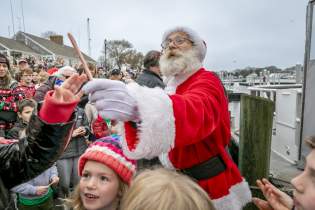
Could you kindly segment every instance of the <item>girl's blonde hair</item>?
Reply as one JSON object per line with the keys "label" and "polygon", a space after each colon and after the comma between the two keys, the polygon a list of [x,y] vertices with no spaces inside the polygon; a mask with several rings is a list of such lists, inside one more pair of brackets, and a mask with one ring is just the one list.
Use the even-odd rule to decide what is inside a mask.
{"label": "girl's blonde hair", "polygon": [[150,209],[159,210],[170,210],[174,209],[187,210],[215,210],[211,201],[207,193],[196,183],[188,177],[173,171],[162,168],[160,168],[153,170],[145,170],[138,175],[132,182],[130,187],[123,197],[120,210],[146,210]]}
{"label": "girl's blonde hair", "polygon": [[[75,190],[71,193],[70,197],[64,200],[65,202],[65,206],[72,209],[73,210],[86,210],[84,207],[83,203],[80,196],[80,182],[75,188]],[[119,209],[120,202],[123,195],[124,195],[128,188],[128,185],[124,182],[123,182],[119,176],[117,176],[119,180],[119,189],[116,201],[118,203],[118,207]]]}

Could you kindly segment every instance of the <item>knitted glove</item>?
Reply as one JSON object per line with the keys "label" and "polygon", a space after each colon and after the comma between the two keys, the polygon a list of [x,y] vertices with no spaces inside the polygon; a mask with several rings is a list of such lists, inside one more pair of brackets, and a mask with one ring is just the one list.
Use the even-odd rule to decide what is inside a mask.
{"label": "knitted glove", "polygon": [[137,121],[138,117],[137,106],[136,101],[129,93],[127,87],[123,82],[105,79],[94,79],[88,82],[82,89],[86,94],[89,94],[89,99],[91,103],[95,103],[95,106],[100,116],[111,119],[121,121]]}

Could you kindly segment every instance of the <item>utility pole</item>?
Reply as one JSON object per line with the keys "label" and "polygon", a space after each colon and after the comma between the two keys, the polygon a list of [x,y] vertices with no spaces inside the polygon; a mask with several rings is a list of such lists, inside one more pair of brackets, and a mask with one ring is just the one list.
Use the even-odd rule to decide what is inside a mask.
{"label": "utility pole", "polygon": [[19,17],[17,17],[18,23],[18,30],[21,31],[22,30],[21,27],[21,18]]}
{"label": "utility pole", "polygon": [[8,25],[8,37],[12,36],[10,34],[10,25]]}
{"label": "utility pole", "polygon": [[14,19],[13,10],[12,4],[12,0],[10,0],[11,12],[11,17],[13,29],[13,35],[15,35]]}
{"label": "utility pole", "polygon": [[91,44],[90,29],[90,20],[91,19],[87,18],[87,27],[88,41],[88,55],[91,56]]}
{"label": "utility pole", "polygon": [[104,43],[104,68],[106,72],[107,70],[106,60],[107,52],[107,41],[105,38]]}
{"label": "utility pole", "polygon": [[24,15],[23,1],[24,0],[21,0],[21,8],[22,16],[23,28],[23,32],[25,32],[25,28]]}

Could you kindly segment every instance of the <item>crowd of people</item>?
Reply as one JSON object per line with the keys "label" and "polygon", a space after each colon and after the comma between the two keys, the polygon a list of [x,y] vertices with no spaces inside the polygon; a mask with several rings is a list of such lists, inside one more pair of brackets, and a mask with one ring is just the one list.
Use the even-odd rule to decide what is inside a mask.
{"label": "crowd of people", "polygon": [[[165,32],[162,41],[162,52],[154,50],[148,52],[144,59],[144,70],[135,78],[126,77],[120,69],[112,69],[106,78],[100,78],[98,69],[92,62],[87,65],[94,79],[88,82],[82,65],[73,67],[61,65],[50,68],[22,58],[18,63],[18,68],[12,70],[8,58],[0,53],[0,209],[56,209],[61,206],[66,209],[83,210],[102,209],[117,210],[168,210],[172,209],[189,210],[239,210],[252,200],[250,189],[227,150],[230,140],[230,121],[228,109],[228,101],[222,84],[217,76],[202,65],[207,49],[206,43],[195,31],[184,27],[178,27]],[[314,209],[315,186],[313,181],[315,177],[315,136],[306,140],[312,149],[308,157],[305,171],[291,182],[295,189],[293,199],[276,188],[266,179],[258,180],[257,184],[267,199],[253,198],[253,202],[261,210],[304,209]]]}

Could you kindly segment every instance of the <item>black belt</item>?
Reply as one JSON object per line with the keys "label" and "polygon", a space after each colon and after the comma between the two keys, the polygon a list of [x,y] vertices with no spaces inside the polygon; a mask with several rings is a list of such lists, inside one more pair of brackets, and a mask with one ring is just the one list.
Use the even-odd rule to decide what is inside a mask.
{"label": "black belt", "polygon": [[190,168],[179,170],[183,173],[197,180],[202,180],[211,178],[225,171],[226,167],[225,163],[223,161],[220,156],[216,156],[204,162],[194,166]]}

